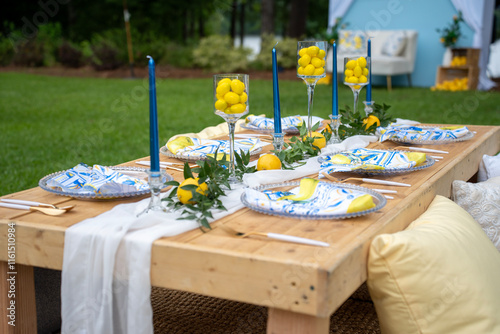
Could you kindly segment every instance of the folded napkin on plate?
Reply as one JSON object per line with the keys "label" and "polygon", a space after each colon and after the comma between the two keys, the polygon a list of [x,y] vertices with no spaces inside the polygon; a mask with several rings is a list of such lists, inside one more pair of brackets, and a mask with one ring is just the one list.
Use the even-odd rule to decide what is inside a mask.
{"label": "folded napkin on plate", "polygon": [[[66,334],[72,333],[89,334],[94,333],[153,334],[153,317],[150,300],[151,286],[150,282],[151,246],[156,239],[167,236],[173,236],[197,228],[198,224],[191,220],[177,220],[180,216],[180,212],[166,213],[152,211],[139,217],[136,216],[148,206],[149,198],[136,203],[117,205],[111,210],[96,217],[85,220],[68,228],[65,233],[61,294],[62,326],[61,333]],[[220,198],[227,211],[215,210],[211,221],[222,218],[244,207],[240,200],[243,189],[239,188],[230,191],[224,196]]]}
{"label": "folded napkin on plate", "polygon": [[[319,182],[313,179],[306,178],[301,180],[300,187],[297,187],[287,192],[267,190],[259,191],[249,188],[245,188],[245,195],[248,202],[253,206],[264,209],[271,213],[285,213],[295,215],[319,216],[326,215],[339,214],[337,215],[362,211],[375,207],[372,196],[363,192],[332,185],[331,183]],[[314,182],[306,182],[311,180]]]}
{"label": "folded napkin on plate", "polygon": [[149,185],[146,181],[135,178],[119,172],[105,166],[95,165],[91,168],[85,164],[81,163],[76,166],[58,175],[47,181],[47,186],[56,189],[66,192],[105,194],[146,190],[149,189]]}
{"label": "folded napkin on plate", "polygon": [[[274,119],[260,116],[251,115],[245,118],[245,126],[263,130],[274,130]],[[299,116],[298,115],[294,116],[282,117],[281,120],[282,130],[285,131],[297,130],[297,126],[302,125],[305,121],[307,125],[307,116]],[[319,117],[312,116],[312,125],[322,121],[323,119]]]}
{"label": "folded napkin on plate", "polygon": [[427,140],[434,141],[456,139],[464,136],[469,132],[468,128],[464,126],[448,127],[422,127],[403,125],[392,125],[388,127],[379,127],[378,130],[380,133],[380,142],[391,139],[414,140]]}
{"label": "folded napkin on plate", "polygon": [[[208,155],[213,154],[218,150],[218,153],[224,153],[229,154],[230,150],[230,145],[228,140],[220,140],[202,139],[184,136],[180,136],[168,141],[166,145],[167,149],[173,154],[188,157],[204,157]],[[246,138],[244,139],[239,139],[235,140],[235,152],[239,152],[241,151],[246,152],[255,150],[268,144],[261,142],[259,138]]]}
{"label": "folded napkin on plate", "polygon": [[[422,162],[422,156],[425,162],[425,154],[419,153],[415,154],[415,153],[408,154],[404,152],[391,151],[360,148],[358,149],[350,150],[333,155],[322,156],[320,175],[323,173],[342,172],[346,172],[363,169],[377,170],[394,169],[405,169],[413,167]],[[415,160],[414,156],[419,158],[419,162]]]}

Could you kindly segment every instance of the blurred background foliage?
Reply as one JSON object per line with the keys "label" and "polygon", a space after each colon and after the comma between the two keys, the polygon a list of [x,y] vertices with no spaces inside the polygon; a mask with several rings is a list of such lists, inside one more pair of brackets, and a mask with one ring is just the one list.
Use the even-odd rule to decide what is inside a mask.
{"label": "blurred background foliage", "polygon": [[[92,66],[96,70],[114,69],[129,63],[124,18],[124,8],[130,13],[130,28],[134,59],[142,59],[147,54],[153,54],[157,63],[177,67],[196,67],[216,71],[220,63],[205,60],[207,52],[232,65],[236,70],[257,69],[268,69],[270,65],[270,51],[276,40],[280,40],[278,62],[286,68],[295,66],[296,40],[315,36],[327,27],[328,1],[288,0],[193,0],[189,1],[157,0],[144,1],[133,0],[23,0],[10,3],[8,9],[0,11],[0,66],[14,65],[31,67],[60,65],[70,67]],[[235,43],[242,46],[244,37],[262,35],[261,54],[249,57],[250,51],[244,48],[234,48]]]}

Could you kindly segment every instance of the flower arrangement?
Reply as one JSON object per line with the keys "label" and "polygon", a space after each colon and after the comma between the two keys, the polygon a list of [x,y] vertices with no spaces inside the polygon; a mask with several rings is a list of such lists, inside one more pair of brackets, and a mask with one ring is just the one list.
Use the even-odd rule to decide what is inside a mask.
{"label": "flower arrangement", "polygon": [[441,34],[440,38],[440,42],[446,47],[454,47],[457,41],[461,35],[460,26],[460,22],[463,22],[462,14],[459,10],[458,15],[454,15],[452,23],[447,27],[443,29],[435,29]]}

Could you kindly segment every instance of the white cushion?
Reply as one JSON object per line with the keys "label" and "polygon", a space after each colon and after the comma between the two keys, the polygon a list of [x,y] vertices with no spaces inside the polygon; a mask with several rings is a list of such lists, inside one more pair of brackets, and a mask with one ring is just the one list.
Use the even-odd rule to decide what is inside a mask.
{"label": "white cushion", "polygon": [[397,31],[392,34],[384,43],[383,47],[382,48],[382,54],[390,56],[401,56],[403,52],[406,45],[406,36],[404,31]]}
{"label": "white cushion", "polygon": [[492,156],[487,155],[483,155],[482,161],[480,162],[478,174],[478,182],[485,181],[490,178],[500,176],[500,155]]}
{"label": "white cushion", "polygon": [[341,30],[339,31],[338,54],[366,54],[367,50],[367,38],[365,32],[361,31]]}
{"label": "white cushion", "polygon": [[476,183],[472,183],[456,180],[453,183],[453,197],[454,201],[469,213],[481,226],[483,230],[500,252],[500,177],[496,177],[484,182]]}
{"label": "white cushion", "polygon": [[385,334],[440,334],[448,333],[459,334],[500,333],[500,254],[470,215],[452,201],[442,196],[436,196],[426,211],[404,231],[392,234],[383,234],[374,238],[369,250],[367,284],[379,318],[381,332]]}

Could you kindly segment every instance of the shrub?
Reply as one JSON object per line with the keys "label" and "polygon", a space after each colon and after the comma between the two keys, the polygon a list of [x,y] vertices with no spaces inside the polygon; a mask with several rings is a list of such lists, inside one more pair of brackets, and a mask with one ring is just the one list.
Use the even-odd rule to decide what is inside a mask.
{"label": "shrub", "polygon": [[4,37],[0,32],[0,66],[8,66],[12,61],[14,54],[14,49],[12,44],[10,40],[6,37]]}
{"label": "shrub", "polygon": [[49,23],[39,26],[37,35],[36,40],[43,44],[44,55],[43,58],[43,66],[53,66],[56,61],[59,46],[62,41],[62,29],[60,23],[56,22],[57,23]]}
{"label": "shrub", "polygon": [[193,60],[194,64],[202,68],[215,72],[226,72],[243,71],[247,69],[249,64],[247,57],[251,54],[251,50],[247,48],[234,48],[229,36],[212,35],[208,37],[201,39],[198,47],[193,50]]}
{"label": "shrub", "polygon": [[[286,37],[279,42],[277,48],[277,59],[278,65],[284,68],[292,68],[296,67],[297,57],[297,39]],[[255,69],[270,70],[272,67],[272,50],[277,41],[274,35],[270,34],[262,35],[261,50],[255,59],[252,65]]]}
{"label": "shrub", "polygon": [[171,42],[166,45],[165,49],[166,51],[164,56],[162,59],[162,64],[166,64],[170,65],[174,67],[183,68],[189,68],[193,67],[194,62],[193,57],[193,47],[179,44],[175,42]]}
{"label": "shrub", "polygon": [[78,46],[75,45],[68,41],[64,41],[58,48],[58,60],[63,66],[73,68],[78,68],[84,65],[83,58],[83,53]]}
{"label": "shrub", "polygon": [[13,63],[18,66],[31,67],[40,67],[44,65],[44,59],[45,51],[43,43],[35,39],[33,39],[17,45],[17,51],[13,58]]}
{"label": "shrub", "polygon": [[119,48],[111,41],[100,36],[95,36],[90,46],[92,53],[90,61],[93,68],[98,71],[118,69],[123,63]]}

